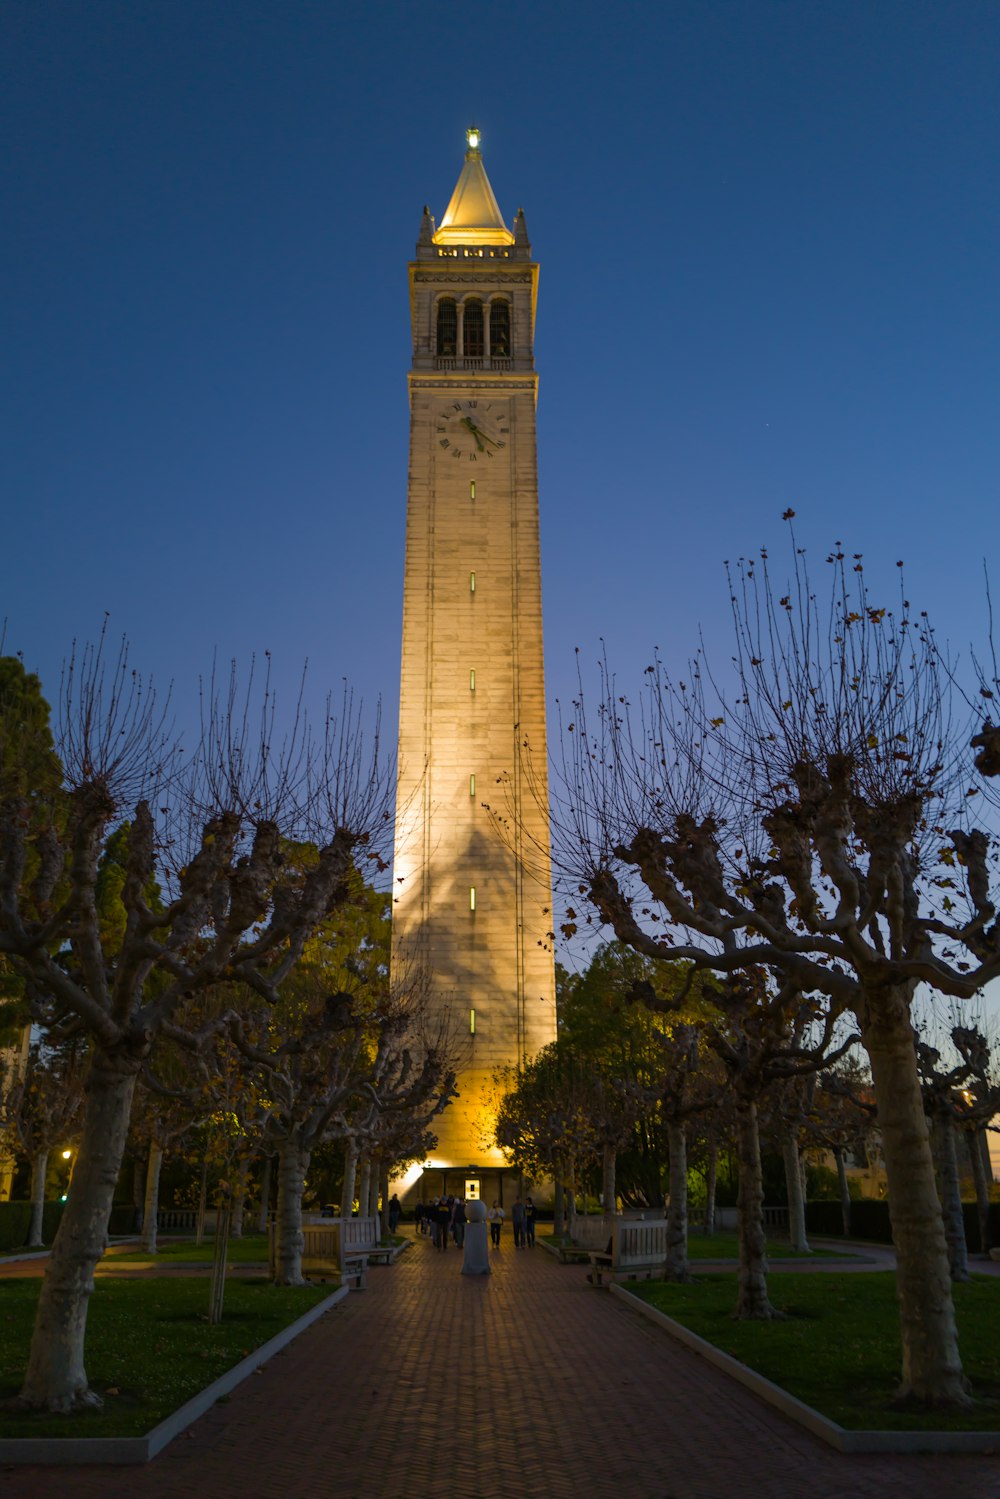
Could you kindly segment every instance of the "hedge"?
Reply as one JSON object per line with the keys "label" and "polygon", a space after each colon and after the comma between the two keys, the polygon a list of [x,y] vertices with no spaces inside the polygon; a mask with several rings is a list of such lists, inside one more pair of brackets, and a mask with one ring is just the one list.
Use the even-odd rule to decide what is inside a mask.
{"label": "hedge", "polygon": [[[851,1201],[851,1237],[891,1245],[892,1239],[887,1200],[860,1199]],[[822,1200],[806,1203],[806,1225],[809,1232],[820,1236],[839,1237],[843,1235],[842,1209],[839,1201]]]}
{"label": "hedge", "polygon": [[[24,1247],[28,1236],[31,1219],[31,1203],[26,1201],[0,1202],[0,1252]],[[44,1203],[43,1216],[43,1238],[46,1245],[51,1244],[59,1224],[64,1205],[60,1200]]]}
{"label": "hedge", "polygon": [[[27,1200],[0,1203],[0,1253],[25,1247],[31,1220],[31,1205]],[[122,1204],[113,1206],[109,1219],[108,1234],[115,1237],[129,1236],[136,1231],[136,1208],[130,1204]],[[49,1201],[44,1204],[43,1215],[43,1238],[45,1246],[51,1246],[60,1222],[64,1206],[63,1201]]]}
{"label": "hedge", "polygon": [[136,1233],[141,1219],[141,1212],[132,1203],[114,1204],[110,1214],[108,1226],[108,1234],[112,1237],[130,1236]]}
{"label": "hedge", "polygon": [[[851,1237],[879,1243],[892,1244],[888,1205],[887,1200],[862,1199],[851,1202]],[[842,1215],[840,1202],[824,1201],[810,1201],[806,1205],[806,1225],[809,1232],[819,1236],[839,1237],[843,1234]],[[971,1253],[980,1252],[978,1213],[975,1202],[963,1202],[966,1242]],[[1000,1245],[1000,1202],[991,1202],[989,1209],[988,1230],[991,1243]]]}

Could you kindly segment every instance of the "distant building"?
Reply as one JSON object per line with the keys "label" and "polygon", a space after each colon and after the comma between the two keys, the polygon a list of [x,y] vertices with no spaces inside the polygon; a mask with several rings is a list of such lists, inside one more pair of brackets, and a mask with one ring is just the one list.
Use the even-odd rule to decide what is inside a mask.
{"label": "distant building", "polygon": [[[555,1038],[555,1019],[535,415],[537,388],[533,349],[538,269],[532,258],[522,211],[506,228],[483,165],[478,131],[469,130],[464,166],[440,227],[425,208],[416,254],[409,268],[413,353],[409,379],[410,435],[393,918],[393,964],[396,974],[419,969],[430,978],[433,1016],[447,1022],[461,1058],[460,1097],[434,1124],[440,1140],[420,1192],[498,1196],[502,1156],[488,1145],[490,1075],[499,1064],[518,1064]],[[509,839],[500,839],[483,804],[507,810]]]}

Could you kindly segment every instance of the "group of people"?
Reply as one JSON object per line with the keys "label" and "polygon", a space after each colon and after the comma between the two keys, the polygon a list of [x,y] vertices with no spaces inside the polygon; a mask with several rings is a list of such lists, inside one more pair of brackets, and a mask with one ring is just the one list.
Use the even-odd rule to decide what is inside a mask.
{"label": "group of people", "polygon": [[[436,1250],[446,1251],[450,1239],[459,1249],[464,1247],[469,1216],[465,1199],[452,1196],[440,1196],[427,1203],[417,1202],[414,1212],[416,1231],[420,1236],[431,1237]],[[513,1203],[510,1214],[515,1248],[533,1247],[535,1243],[536,1208],[530,1195],[523,1199],[518,1195]],[[485,1211],[485,1221],[488,1226],[492,1246],[498,1250],[501,1245],[501,1233],[506,1214],[499,1202],[495,1199]]]}

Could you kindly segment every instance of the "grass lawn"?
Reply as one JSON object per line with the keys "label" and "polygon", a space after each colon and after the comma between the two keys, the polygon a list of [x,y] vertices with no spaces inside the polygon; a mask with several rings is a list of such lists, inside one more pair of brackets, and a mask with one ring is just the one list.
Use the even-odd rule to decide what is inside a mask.
{"label": "grass lawn", "polygon": [[[211,1264],[214,1259],[214,1239],[208,1238],[199,1247],[193,1239],[180,1241],[160,1241],[157,1253],[152,1255],[140,1250],[106,1254],[103,1259],[105,1266],[121,1261],[125,1262],[158,1263],[163,1262],[200,1263]],[[227,1251],[227,1263],[267,1263],[268,1253],[266,1236],[248,1235],[240,1239],[230,1239]]]}
{"label": "grass lawn", "polygon": [[[735,1234],[715,1234],[710,1236],[691,1232],[689,1236],[688,1250],[690,1259],[739,1259],[738,1239]],[[825,1249],[814,1249],[809,1253],[793,1250],[789,1242],[783,1239],[772,1239],[767,1241],[767,1254],[770,1259],[790,1258],[794,1259],[837,1258],[857,1258],[849,1250],[833,1251]]]}
{"label": "grass lawn", "polygon": [[[92,1296],[88,1319],[86,1365],[91,1387],[106,1398],[103,1410],[70,1417],[16,1415],[0,1410],[0,1437],[80,1436],[137,1436],[145,1433],[240,1360],[331,1293],[331,1285],[280,1289],[261,1279],[227,1283],[223,1323],[214,1327],[207,1324],[208,1286],[201,1278],[134,1281],[99,1280]],[[0,1278],[0,1402],[17,1395],[22,1382],[41,1280],[36,1279]]]}
{"label": "grass lawn", "polygon": [[[710,1236],[692,1233],[689,1236],[688,1251],[690,1260],[739,1260],[738,1240],[734,1234],[717,1234]],[[836,1251],[817,1249],[808,1254],[792,1250],[787,1240],[768,1241],[767,1252],[771,1259],[792,1258],[858,1258],[848,1250]],[[561,1243],[561,1239],[553,1233],[537,1235],[553,1244]]]}
{"label": "grass lawn", "polygon": [[686,1287],[654,1282],[628,1287],[637,1295],[844,1427],[857,1429],[930,1430],[1000,1430],[1000,1280],[983,1276],[953,1287],[963,1363],[979,1405],[973,1411],[921,1413],[891,1406],[902,1363],[894,1273],[839,1274],[832,1271],[814,1275],[772,1274],[768,1279],[772,1303],[787,1313],[787,1320],[767,1323],[732,1321],[737,1292],[735,1274],[713,1275]]}

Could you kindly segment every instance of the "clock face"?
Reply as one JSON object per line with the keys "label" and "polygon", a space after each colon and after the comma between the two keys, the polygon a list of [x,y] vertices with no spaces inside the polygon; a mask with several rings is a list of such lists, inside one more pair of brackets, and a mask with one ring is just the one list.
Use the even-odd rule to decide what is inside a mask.
{"label": "clock face", "polygon": [[509,410],[504,403],[488,399],[456,399],[439,409],[435,421],[435,437],[443,454],[461,462],[477,462],[494,460],[507,447],[510,430]]}

